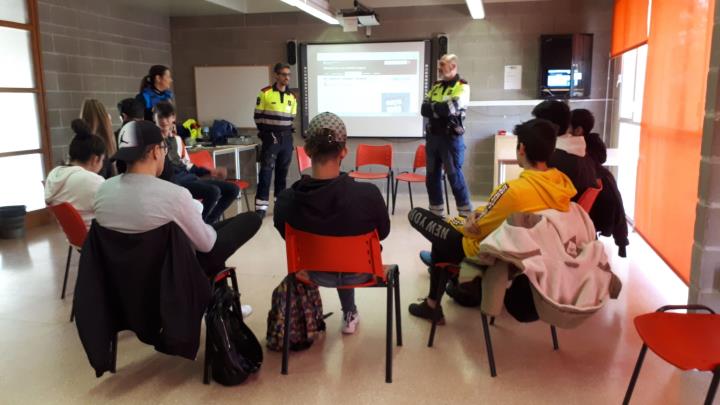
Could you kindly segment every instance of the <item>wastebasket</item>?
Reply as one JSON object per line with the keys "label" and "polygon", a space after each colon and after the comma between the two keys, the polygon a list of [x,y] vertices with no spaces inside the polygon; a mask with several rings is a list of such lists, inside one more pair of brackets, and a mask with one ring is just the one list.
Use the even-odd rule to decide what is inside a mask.
{"label": "wastebasket", "polygon": [[25,233],[25,227],[26,205],[17,205],[15,206],[8,206],[0,207],[0,239],[16,239],[24,237]]}

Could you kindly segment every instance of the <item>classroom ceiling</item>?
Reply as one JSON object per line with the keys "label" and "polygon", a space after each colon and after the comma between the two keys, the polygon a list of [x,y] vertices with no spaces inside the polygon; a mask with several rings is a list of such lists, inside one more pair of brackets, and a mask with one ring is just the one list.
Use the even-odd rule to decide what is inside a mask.
{"label": "classroom ceiling", "polygon": [[[139,7],[149,11],[166,14],[170,16],[224,15],[228,14],[249,13],[287,12],[299,11],[295,8],[287,5],[279,0],[154,0],[150,1],[144,0],[114,0],[114,1],[132,6]],[[399,7],[464,4],[466,0],[361,0],[361,3],[371,8]],[[330,0],[331,6],[336,9],[352,7],[353,0]],[[545,0],[484,0],[485,3],[503,3],[529,1],[547,1]]]}

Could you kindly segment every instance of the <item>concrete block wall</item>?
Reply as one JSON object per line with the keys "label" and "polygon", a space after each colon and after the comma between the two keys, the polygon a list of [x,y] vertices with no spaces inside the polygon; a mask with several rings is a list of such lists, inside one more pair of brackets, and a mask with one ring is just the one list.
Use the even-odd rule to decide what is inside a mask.
{"label": "concrete block wall", "polygon": [[[604,99],[611,34],[612,0],[553,0],[540,2],[486,3],[486,20],[471,20],[464,5],[377,9],[382,25],[373,28],[370,41],[421,39],[433,38],[437,33],[446,33],[449,39],[449,52],[456,53],[460,60],[460,74],[470,82],[472,101],[536,98],[539,57],[539,38],[540,34],[581,33],[594,33],[592,99]],[[362,29],[355,33],[343,33],[341,28],[328,25],[304,13],[297,12],[208,17],[171,17],[173,67],[176,97],[180,118],[195,116],[194,65],[270,65],[285,59],[286,40],[294,39],[300,42],[358,42],[367,40]],[[471,108],[468,113],[466,140],[467,150],[464,171],[472,193],[477,197],[489,194],[492,189],[494,141],[493,134],[500,129],[511,130],[514,125],[530,117],[531,106],[492,106]],[[407,170],[411,167],[414,152],[421,140],[394,140],[396,170]],[[503,91],[504,65],[523,65],[522,90]],[[602,132],[605,101],[584,101],[572,104],[573,108],[590,108],[596,115],[598,132]],[[359,143],[387,143],[387,140],[363,140],[350,141],[351,153],[345,161],[346,169],[353,167],[355,146]],[[291,169],[291,181],[297,172]]]}
{"label": "concrete block wall", "polygon": [[[709,71],[707,82],[706,108],[702,142],[698,198],[689,290],[689,303],[707,305],[720,312],[720,47],[712,46]],[[720,38],[720,8],[715,8],[713,35],[713,43]]]}
{"label": "concrete block wall", "polygon": [[66,158],[67,148],[73,134],[69,126],[71,121],[79,116],[82,101],[86,98],[98,98],[113,117],[113,125],[120,126],[116,105],[122,98],[133,97],[138,93],[140,81],[152,64],[171,64],[170,26],[169,17],[139,10],[111,2],[99,0],[38,0],[43,70],[54,164]]}

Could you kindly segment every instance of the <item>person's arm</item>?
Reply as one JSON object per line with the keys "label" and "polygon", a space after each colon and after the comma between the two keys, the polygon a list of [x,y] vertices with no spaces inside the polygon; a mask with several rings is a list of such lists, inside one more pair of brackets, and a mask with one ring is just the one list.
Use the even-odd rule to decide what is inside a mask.
{"label": "person's arm", "polygon": [[518,211],[520,201],[510,188],[509,183],[505,183],[496,189],[483,209],[473,212],[466,222],[461,231],[465,237],[477,240],[481,240],[502,224],[505,219],[513,213]]}
{"label": "person's arm", "polygon": [[256,104],[254,112],[254,119],[257,129],[261,132],[265,130],[265,117],[264,119],[265,107],[264,92],[260,91],[258,95],[256,100]]}
{"label": "person's arm", "polygon": [[170,207],[174,207],[175,212],[174,221],[184,232],[188,237],[197,251],[202,252],[209,252],[214,245],[217,237],[215,230],[203,221],[201,213],[198,212],[193,199],[190,193],[187,189],[181,188]]}
{"label": "person's arm", "polygon": [[431,88],[426,95],[426,96],[421,106],[421,114],[423,117],[430,118],[434,118],[434,114],[433,112],[431,99],[432,91],[434,89]]}
{"label": "person's arm", "polygon": [[470,100],[470,86],[464,83],[459,86],[456,89],[447,101],[434,103],[432,105],[432,110],[437,116],[442,118],[462,116],[467,108]]}

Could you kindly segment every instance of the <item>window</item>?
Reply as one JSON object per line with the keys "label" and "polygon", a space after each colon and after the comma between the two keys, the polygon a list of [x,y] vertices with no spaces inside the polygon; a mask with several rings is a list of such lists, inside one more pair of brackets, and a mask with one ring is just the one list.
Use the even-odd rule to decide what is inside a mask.
{"label": "window", "polygon": [[42,82],[40,63],[38,21],[36,0],[0,0],[0,47],[3,51],[3,63],[0,63],[0,120],[4,128],[0,132],[0,186],[4,190],[0,195],[0,206],[11,205],[26,205],[29,212],[44,208],[43,188],[41,182],[50,161],[49,142],[45,122]]}

